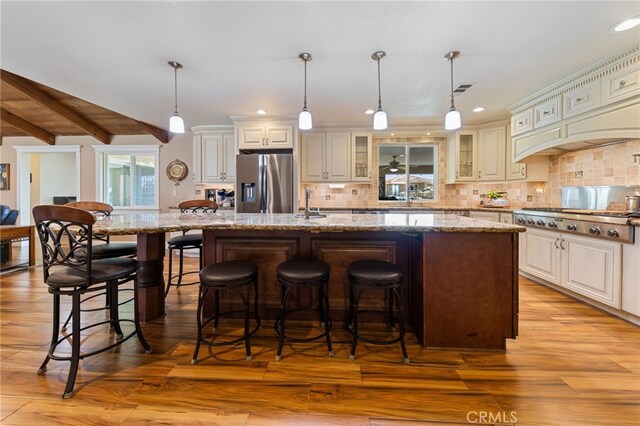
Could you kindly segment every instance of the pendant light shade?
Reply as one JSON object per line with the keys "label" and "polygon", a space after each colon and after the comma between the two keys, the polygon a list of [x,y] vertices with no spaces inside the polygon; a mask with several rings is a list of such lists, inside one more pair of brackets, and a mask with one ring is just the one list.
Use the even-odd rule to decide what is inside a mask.
{"label": "pendant light shade", "polygon": [[182,64],[175,61],[169,61],[168,63],[174,70],[174,86],[175,102],[174,113],[172,117],[170,118],[169,127],[170,132],[175,133],[184,133],[184,121],[180,116],[178,111],[177,84],[177,70],[183,68]]}
{"label": "pendant light shade", "polygon": [[459,57],[460,53],[459,51],[452,51],[447,53],[444,57],[450,61],[451,77],[450,82],[451,80],[451,105],[449,110],[445,117],[445,130],[455,130],[461,128],[461,117],[460,113],[456,109],[454,104],[453,89],[453,60],[458,57]]}
{"label": "pendant light shade", "polygon": [[299,126],[298,126],[300,130],[310,130],[313,126],[311,113],[307,110],[307,98],[306,94],[307,78],[307,62],[312,61],[312,55],[309,53],[300,53],[299,57],[304,63],[304,100],[303,109],[299,115]]}
{"label": "pendant light shade", "polygon": [[381,95],[380,72],[380,60],[386,56],[386,52],[382,51],[377,51],[372,54],[371,58],[377,62],[378,76],[378,107],[376,113],[374,114],[373,125],[374,130],[382,130],[387,129],[388,125],[387,120],[387,115],[385,111],[383,111],[381,104]]}

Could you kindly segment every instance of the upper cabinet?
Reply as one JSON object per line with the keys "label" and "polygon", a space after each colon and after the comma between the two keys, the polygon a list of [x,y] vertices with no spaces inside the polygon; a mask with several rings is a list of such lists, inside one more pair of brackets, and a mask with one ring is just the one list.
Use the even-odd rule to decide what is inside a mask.
{"label": "upper cabinet", "polygon": [[314,131],[302,134],[300,146],[300,159],[301,181],[306,182],[360,182],[371,181],[372,169],[372,133],[345,132],[341,131],[330,131],[324,132]]}
{"label": "upper cabinet", "polygon": [[193,142],[193,182],[216,183],[235,183],[235,158],[236,154],[234,132],[232,126],[199,126],[191,129],[194,133]]}
{"label": "upper cabinet", "polygon": [[478,134],[478,181],[491,181],[504,180],[505,178],[506,126],[500,126],[486,129],[479,129]]}
{"label": "upper cabinet", "polygon": [[466,182],[472,182],[477,180],[478,173],[477,162],[477,136],[476,132],[468,131],[460,131],[450,135],[448,140],[447,183]]}
{"label": "upper cabinet", "polygon": [[343,182],[351,180],[351,133],[308,133],[302,135],[300,148],[301,156],[301,181],[306,182]]}
{"label": "upper cabinet", "polygon": [[519,161],[537,154],[558,154],[568,151],[592,146],[616,140],[640,138],[640,47],[636,46],[601,61],[568,77],[557,83],[541,90],[522,101],[515,104],[512,108],[511,128],[512,144],[511,150],[513,159]]}
{"label": "upper cabinet", "polygon": [[372,133],[351,133],[351,181],[371,181],[372,171]]}
{"label": "upper cabinet", "polygon": [[292,149],[294,145],[293,134],[294,136],[294,124],[291,122],[282,122],[278,121],[266,122],[244,122],[236,124],[236,129],[239,149]]}

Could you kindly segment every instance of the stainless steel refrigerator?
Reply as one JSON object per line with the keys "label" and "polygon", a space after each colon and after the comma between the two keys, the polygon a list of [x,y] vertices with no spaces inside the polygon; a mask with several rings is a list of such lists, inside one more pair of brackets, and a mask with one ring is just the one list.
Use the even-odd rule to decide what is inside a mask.
{"label": "stainless steel refrigerator", "polygon": [[293,154],[253,154],[245,155],[241,154],[236,156],[236,212],[241,213],[293,213]]}

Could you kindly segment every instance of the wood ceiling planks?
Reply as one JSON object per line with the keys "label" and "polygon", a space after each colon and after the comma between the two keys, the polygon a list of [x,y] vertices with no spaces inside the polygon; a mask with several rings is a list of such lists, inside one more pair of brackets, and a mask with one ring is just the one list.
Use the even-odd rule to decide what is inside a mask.
{"label": "wood ceiling planks", "polygon": [[163,143],[168,143],[172,136],[168,131],[117,113],[68,94],[30,80],[4,70],[0,70],[0,102],[2,110],[0,137],[11,136],[33,136],[49,144],[55,144],[55,136],[69,136],[90,135],[103,143],[108,144],[114,135],[136,135],[151,134]]}

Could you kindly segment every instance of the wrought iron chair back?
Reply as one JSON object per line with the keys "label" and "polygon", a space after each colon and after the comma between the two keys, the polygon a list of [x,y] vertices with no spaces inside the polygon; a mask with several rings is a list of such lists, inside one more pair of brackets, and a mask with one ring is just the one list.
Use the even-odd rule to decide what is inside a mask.
{"label": "wrought iron chair back", "polygon": [[45,282],[57,268],[71,268],[75,271],[74,275],[81,276],[86,279],[86,285],[90,284],[91,274],[92,226],[96,220],[92,214],[76,208],[52,205],[35,206],[33,212],[37,231],[41,242]]}
{"label": "wrought iron chair back", "polygon": [[178,206],[182,213],[214,213],[218,210],[218,205],[214,202],[209,200],[189,200],[181,202]]}

